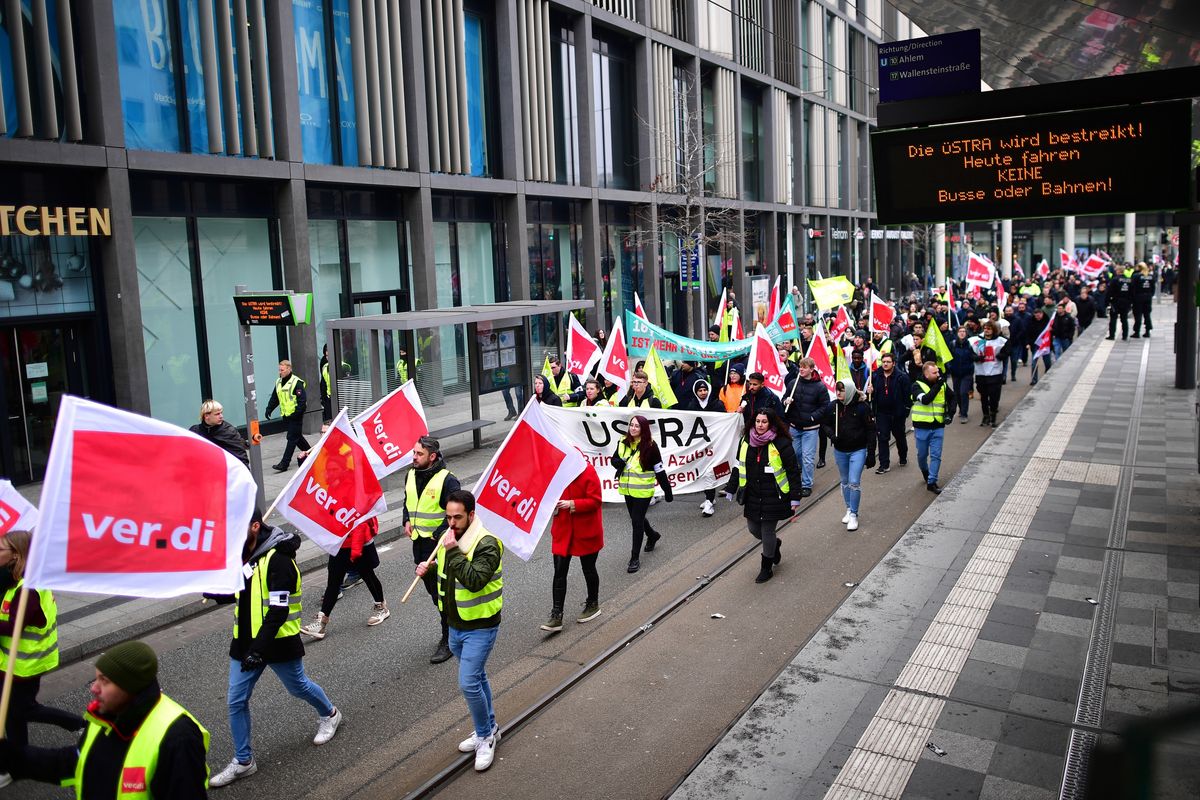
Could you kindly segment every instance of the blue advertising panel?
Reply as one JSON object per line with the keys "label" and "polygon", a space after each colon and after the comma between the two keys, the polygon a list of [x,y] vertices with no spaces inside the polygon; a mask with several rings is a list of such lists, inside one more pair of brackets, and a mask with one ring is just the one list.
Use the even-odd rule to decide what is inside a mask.
{"label": "blue advertising panel", "polygon": [[354,166],[358,164],[358,148],[356,116],[356,105],[352,72],[350,68],[352,63],[350,29],[349,0],[333,0],[333,10],[336,72],[342,156],[342,165]]}
{"label": "blue advertising panel", "polygon": [[179,152],[180,142],[176,105],[177,101],[172,66],[172,55],[168,9],[163,0],[145,0],[137,4],[115,0],[113,4],[116,32],[121,94],[127,148]]}
{"label": "blue advertising panel", "polygon": [[878,46],[880,102],[894,102],[920,98],[975,93],[980,90],[980,31],[976,29],[881,44]]}
{"label": "blue advertising panel", "polygon": [[330,124],[331,118],[326,51],[327,34],[322,4],[313,0],[292,0],[297,60],[301,129],[304,161],[308,163],[332,163],[333,155]]}

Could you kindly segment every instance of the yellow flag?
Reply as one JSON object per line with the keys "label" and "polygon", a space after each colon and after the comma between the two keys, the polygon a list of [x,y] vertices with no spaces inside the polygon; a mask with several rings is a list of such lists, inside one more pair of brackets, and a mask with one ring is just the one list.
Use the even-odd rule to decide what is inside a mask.
{"label": "yellow flag", "polygon": [[936,322],[931,319],[931,323],[927,331],[923,340],[923,345],[933,350],[936,354],[938,366],[944,369],[946,365],[951,359],[951,353],[942,333]]}
{"label": "yellow flag", "polygon": [[660,401],[664,409],[676,406],[678,401],[670,386],[669,378],[656,348],[652,346],[645,364],[645,370],[648,376],[648,381],[655,395]]}
{"label": "yellow flag", "polygon": [[848,304],[852,301],[855,289],[854,285],[844,276],[839,275],[827,279],[813,280],[808,281],[814,302],[821,311],[829,310],[841,305]]}
{"label": "yellow flag", "polygon": [[548,381],[553,381],[554,377],[549,357],[547,353],[541,373]]}
{"label": "yellow flag", "polygon": [[853,385],[853,379],[849,367],[849,361],[845,350],[839,346],[835,348],[836,354],[835,379],[839,382],[844,382],[848,385]]}

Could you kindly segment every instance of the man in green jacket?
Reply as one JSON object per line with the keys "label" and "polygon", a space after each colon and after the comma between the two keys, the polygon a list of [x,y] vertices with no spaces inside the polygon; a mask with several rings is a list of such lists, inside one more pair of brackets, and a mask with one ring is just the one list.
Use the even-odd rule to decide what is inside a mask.
{"label": "man in green jacket", "polygon": [[[490,685],[486,673],[486,661],[495,643],[501,618],[503,577],[502,572],[503,543],[485,529],[475,514],[475,497],[465,489],[450,494],[446,504],[447,530],[436,556],[439,608],[449,628],[451,652],[459,659],[459,684],[471,714],[475,730],[473,735],[459,744],[460,752],[475,752],[475,770],[482,771],[489,769],[501,734],[495,719]],[[416,574],[422,577],[432,566],[427,561],[417,565]]]}

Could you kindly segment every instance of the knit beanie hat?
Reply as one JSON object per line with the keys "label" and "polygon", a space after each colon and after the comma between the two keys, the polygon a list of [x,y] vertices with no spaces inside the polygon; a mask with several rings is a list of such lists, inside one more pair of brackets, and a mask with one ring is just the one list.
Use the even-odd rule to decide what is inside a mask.
{"label": "knit beanie hat", "polygon": [[97,669],[123,690],[136,695],[156,681],[158,666],[157,656],[150,646],[140,641],[130,641],[115,646],[109,649],[98,658],[95,665]]}

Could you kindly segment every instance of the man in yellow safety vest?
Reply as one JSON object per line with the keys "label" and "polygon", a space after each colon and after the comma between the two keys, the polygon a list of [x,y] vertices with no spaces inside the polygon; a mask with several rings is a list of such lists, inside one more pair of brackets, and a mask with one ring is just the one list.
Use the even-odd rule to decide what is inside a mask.
{"label": "man in yellow safety vest", "polygon": [[[404,507],[404,528],[412,541],[414,564],[420,564],[428,560],[435,550],[439,538],[446,529],[446,504],[451,494],[460,489],[459,480],[448,469],[440,453],[440,442],[434,437],[426,435],[419,438],[413,450],[413,463],[406,476]],[[433,664],[439,664],[451,659],[448,628],[444,616],[441,621],[441,639],[429,661]],[[435,606],[439,606],[437,585],[432,573],[423,580]]]}
{"label": "man in yellow safety vest", "polygon": [[298,448],[300,452],[297,462],[302,463],[310,447],[302,432],[303,416],[305,412],[307,401],[305,381],[293,373],[291,361],[285,359],[279,362],[279,377],[267,405],[265,415],[268,420],[275,409],[279,408],[282,420],[286,426],[287,443],[282,457],[279,463],[273,465],[273,469],[279,472],[283,472],[290,468],[293,452]]}
{"label": "man in yellow safety vest", "polygon": [[[459,659],[459,681],[474,724],[474,734],[459,744],[460,752],[475,752],[475,769],[482,772],[491,766],[500,735],[493,708],[491,691],[486,672],[486,662],[497,638],[503,604],[502,541],[485,529],[475,514],[475,498],[469,491],[460,490],[451,494],[446,505],[447,530],[436,560],[439,608],[450,626],[450,648]],[[423,561],[416,570],[418,576],[424,576],[431,566]]]}
{"label": "man in yellow safety vest", "polygon": [[93,698],[86,713],[87,727],[78,745],[62,748],[45,748],[15,745],[8,739],[0,740],[0,770],[11,772],[14,777],[50,782],[74,789],[75,797],[145,800],[162,799],[198,800],[206,797],[208,771],[206,761],[210,735],[194,716],[161,691],[157,679],[158,661],[155,652],[143,642],[131,641],[111,647],[97,659],[91,693]]}
{"label": "man in yellow safety vest", "polygon": [[234,757],[226,767],[211,779],[210,786],[221,787],[258,772],[251,745],[250,698],[257,682],[267,667],[273,671],[291,695],[308,703],[319,715],[318,729],[312,744],[323,745],[334,737],[342,720],[342,713],[331,703],[324,690],[306,675],[303,664],[304,647],[300,637],[301,619],[301,577],[295,558],[300,545],[300,536],[265,524],[260,510],[253,511],[243,552],[244,588],[232,597],[213,597],[219,602],[235,602],[233,638],[230,647],[228,698],[230,725],[235,751]]}

